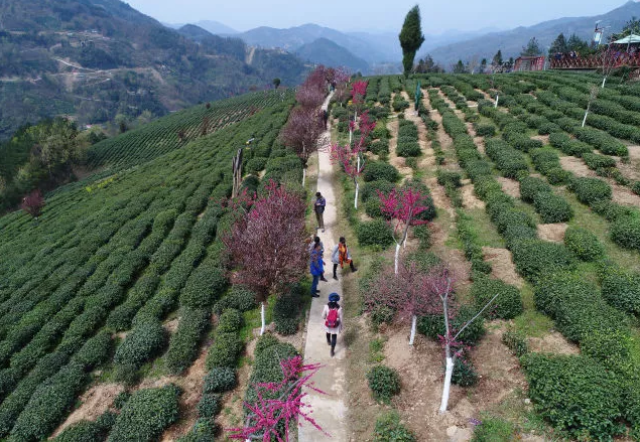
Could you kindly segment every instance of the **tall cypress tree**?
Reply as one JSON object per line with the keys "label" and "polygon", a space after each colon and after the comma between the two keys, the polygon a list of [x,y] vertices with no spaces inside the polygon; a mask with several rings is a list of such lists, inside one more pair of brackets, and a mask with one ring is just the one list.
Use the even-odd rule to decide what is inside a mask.
{"label": "tall cypress tree", "polygon": [[418,5],[415,5],[408,13],[405,19],[399,38],[403,53],[403,63],[405,76],[409,75],[413,68],[414,60],[417,52],[425,40],[421,28],[421,23],[420,10]]}

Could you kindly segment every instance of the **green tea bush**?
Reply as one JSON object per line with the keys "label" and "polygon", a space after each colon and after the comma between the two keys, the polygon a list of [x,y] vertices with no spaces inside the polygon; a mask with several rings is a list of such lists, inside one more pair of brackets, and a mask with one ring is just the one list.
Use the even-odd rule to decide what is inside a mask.
{"label": "green tea bush", "polygon": [[372,221],[363,222],[358,225],[357,231],[358,241],[361,246],[378,246],[384,248],[390,246],[393,242],[392,232],[391,229],[385,220],[381,219],[376,219]]}
{"label": "green tea bush", "polygon": [[228,286],[228,282],[225,269],[219,267],[213,262],[209,260],[205,260],[193,271],[180,295],[180,304],[192,308],[199,308],[210,307],[226,290]]}
{"label": "green tea bush", "polygon": [[563,130],[556,124],[551,122],[547,122],[545,123],[544,123],[538,127],[538,134],[541,135],[549,135],[553,133],[561,132]]}
{"label": "green tea bush", "polygon": [[469,387],[474,385],[477,383],[478,377],[477,373],[470,360],[466,358],[460,357],[455,360],[454,370],[452,377],[452,383],[459,386],[464,387]]}
{"label": "green tea bush", "polygon": [[87,341],[77,353],[72,357],[72,361],[80,364],[84,366],[86,371],[90,371],[108,361],[109,358],[114,347],[114,342],[109,332],[101,332]]}
{"label": "green tea bush", "polygon": [[569,203],[563,198],[550,192],[542,192],[535,195],[534,202],[535,211],[540,215],[542,222],[546,224],[551,223],[557,223],[566,222],[573,218],[574,214],[573,210]]}
{"label": "green tea bush", "polygon": [[[417,326],[418,331],[424,335],[437,341],[438,336],[443,336],[446,332],[444,321],[442,315],[430,315],[419,318]],[[467,345],[476,345],[485,334],[484,323],[483,319],[479,318],[469,325],[461,334],[458,339]],[[449,322],[453,330],[458,330],[468,321],[474,317],[479,311],[473,306],[462,305],[459,309],[456,316]]]}
{"label": "green tea bush", "polygon": [[379,199],[378,196],[377,191],[379,191],[386,195],[387,195],[396,187],[394,184],[387,181],[373,181],[365,184],[361,189],[361,197],[363,202],[365,203],[371,199]]}
{"label": "green tea bush", "polygon": [[474,128],[477,135],[477,136],[490,137],[491,137],[495,136],[496,132],[496,128],[494,125],[485,123],[483,124],[476,124],[478,123],[474,124]]}
{"label": "green tea bush", "polygon": [[613,436],[621,434],[625,427],[618,422],[621,416],[621,391],[614,375],[592,359],[580,356],[555,356],[533,353],[523,358],[522,362],[529,385],[529,395],[541,416],[549,420],[555,428],[564,431],[577,438],[608,440]]}
{"label": "green tea bush", "polygon": [[136,441],[153,441],[158,439],[167,428],[179,419],[179,401],[180,389],[173,385],[160,388],[140,390],[133,394],[131,398],[123,408],[114,425],[107,442]]}
{"label": "green tea bush", "polygon": [[398,156],[403,157],[416,157],[421,155],[422,153],[420,146],[417,141],[412,141],[398,140],[398,145],[396,151]]}
{"label": "green tea bush", "polygon": [[547,171],[546,176],[550,184],[555,185],[562,185],[570,182],[573,176],[571,172],[565,170],[560,167],[556,167]]}
{"label": "green tea bush", "polygon": [[640,195],[640,181],[635,181],[631,186],[632,191],[637,195]]}
{"label": "green tea bush", "polygon": [[509,328],[504,332],[502,337],[502,341],[513,353],[517,357],[521,357],[529,352],[526,334],[517,331],[512,328]]}
{"label": "green tea bush", "polygon": [[611,187],[605,182],[599,179],[595,178],[578,177],[573,179],[569,186],[572,191],[576,193],[577,198],[583,203],[589,205],[601,200],[610,200],[612,195]]}
{"label": "green tea bush", "polygon": [[417,442],[415,435],[400,422],[400,417],[397,412],[392,411],[383,415],[377,419],[373,435],[373,442]]}
{"label": "green tea bush", "polygon": [[462,177],[459,172],[448,171],[438,170],[437,173],[437,181],[441,186],[445,186],[448,184],[450,184],[456,188],[462,187],[461,181]]}
{"label": "green tea bush", "polygon": [[282,381],[283,377],[280,361],[299,355],[293,345],[281,343],[274,336],[266,335],[259,339],[256,347],[253,371],[249,380],[249,386],[245,395],[245,403],[254,404],[257,399],[257,395],[255,389],[255,384],[271,382],[278,383]]}
{"label": "green tea bush", "polygon": [[381,210],[381,202],[378,198],[374,198],[367,200],[365,204],[364,203],[365,208],[365,212],[369,217],[374,218],[380,218],[384,216]]}
{"label": "green tea bush", "polygon": [[207,418],[198,418],[190,432],[176,441],[180,442],[215,442],[217,429],[214,420]]}
{"label": "green tea bush", "polygon": [[93,442],[106,439],[115,422],[117,415],[109,411],[108,411],[103,414],[95,421],[90,421],[84,420],[72,425],[66,429],[58,436],[53,440],[56,442]]}
{"label": "green tea bush", "polygon": [[473,298],[478,311],[482,309],[494,296],[498,295],[492,305],[485,310],[484,316],[489,319],[512,319],[523,313],[523,307],[520,290],[517,287],[507,284],[500,280],[487,277],[482,277],[474,280],[471,290],[471,294]]}
{"label": "green tea bush", "polygon": [[265,169],[267,162],[267,158],[256,157],[249,160],[246,165],[246,171],[251,174],[257,174],[263,170]]}
{"label": "green tea bush", "polygon": [[199,353],[199,348],[202,338],[210,324],[211,312],[207,309],[191,309],[187,307],[183,307],[180,311],[180,318],[178,328],[171,338],[169,348],[166,355],[166,364],[168,369],[173,373],[178,374],[190,367],[197,357]]}
{"label": "green tea bush", "polygon": [[234,389],[237,385],[237,380],[235,370],[229,367],[213,367],[205,377],[203,390],[205,394],[216,393],[223,393]]}
{"label": "green tea bush", "polygon": [[388,139],[381,139],[373,142],[370,146],[370,151],[375,155],[384,156],[389,155],[390,151],[389,143]]}
{"label": "green tea bush", "polygon": [[640,273],[628,271],[616,268],[610,268],[601,276],[602,294],[605,300],[611,305],[621,310],[640,317]]}
{"label": "green tea bush", "polygon": [[301,286],[298,284],[293,286],[288,290],[277,298],[274,308],[273,319],[276,325],[276,332],[284,336],[292,335],[296,333],[298,329],[300,312],[302,301],[303,291]]}
{"label": "green tea bush", "polygon": [[227,333],[234,333],[239,331],[243,325],[243,319],[242,315],[238,310],[232,309],[227,309],[220,317],[216,329],[216,334]]}
{"label": "green tea bush", "polygon": [[369,387],[372,391],[373,396],[376,400],[387,404],[393,396],[399,394],[401,386],[399,374],[392,368],[381,365],[377,365],[369,370],[366,375]]}
{"label": "green tea bush", "polygon": [[117,349],[115,354],[114,361],[117,365],[140,367],[163,349],[167,341],[167,336],[166,332],[159,321],[147,321],[135,327],[129,332],[124,340]]}
{"label": "green tea bush", "polygon": [[393,183],[397,182],[400,178],[400,174],[396,168],[390,164],[378,161],[372,161],[367,163],[363,176],[365,182],[381,181],[387,181]]}
{"label": "green tea bush", "polygon": [[519,273],[526,279],[535,282],[535,280],[551,271],[570,269],[574,267],[574,259],[567,249],[562,245],[539,240],[524,240],[514,242],[511,246],[511,250],[513,254],[513,260]]}
{"label": "green tea bush", "polygon": [[221,395],[213,393],[209,393],[203,395],[197,406],[198,412],[199,417],[213,419],[219,412],[221,408]]}
{"label": "green tea bush", "polygon": [[586,229],[574,226],[570,226],[566,231],[564,241],[565,246],[580,260],[588,262],[598,260],[604,256],[604,247],[600,242],[596,236]]}
{"label": "green tea bush", "polygon": [[528,171],[528,165],[526,160],[522,153],[512,147],[503,140],[495,139],[489,139],[486,143],[486,153],[494,162],[497,168],[502,172],[505,177],[512,178],[516,178],[519,171]]}
{"label": "green tea bush", "polygon": [[376,125],[372,133],[372,137],[375,139],[387,139],[391,138],[391,134],[389,130],[383,122],[379,121]]}
{"label": "green tea bush", "polygon": [[541,192],[544,192],[548,193],[552,192],[552,187],[543,180],[539,178],[535,177],[527,177],[520,180],[520,196],[522,200],[528,203],[533,203],[537,194]]}
{"label": "green tea bush", "polygon": [[216,314],[221,315],[225,309],[234,309],[242,312],[246,312],[252,310],[257,307],[256,294],[247,287],[240,285],[234,285],[230,290],[229,294],[216,303],[213,310]]}
{"label": "green tea bush", "polygon": [[640,216],[637,212],[632,216],[618,216],[611,225],[611,239],[620,246],[626,249],[640,251]]}
{"label": "green tea bush", "polygon": [[237,360],[243,349],[243,342],[237,333],[233,332],[234,333],[216,333],[213,344],[209,349],[206,359],[206,368],[209,370],[216,367],[235,367]]}

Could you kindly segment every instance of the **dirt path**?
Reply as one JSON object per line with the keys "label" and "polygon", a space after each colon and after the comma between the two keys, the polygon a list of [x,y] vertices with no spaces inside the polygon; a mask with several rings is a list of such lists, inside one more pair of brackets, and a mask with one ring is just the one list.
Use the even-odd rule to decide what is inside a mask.
{"label": "dirt path", "polygon": [[[342,442],[347,440],[346,417],[347,413],[346,382],[346,353],[342,334],[338,338],[335,357],[331,357],[329,348],[326,342],[322,312],[329,293],[336,292],[343,296],[341,274],[339,282],[332,279],[320,286],[321,297],[313,299],[310,311],[304,355],[305,364],[321,363],[323,366],[314,378],[314,386],[327,394],[323,395],[308,389],[305,402],[313,411],[311,416],[321,428],[331,434],[330,438],[305,422],[299,429],[299,442],[333,441]],[[334,230],[337,226],[338,203],[333,189],[334,173],[329,156],[329,149],[321,149],[319,155],[318,190],[328,200],[324,216],[326,232],[317,232],[330,254],[338,240],[339,234]],[[328,144],[331,139],[328,131],[323,135]],[[324,109],[328,107],[331,95],[325,100]],[[325,257],[325,261],[330,265],[330,257]],[[330,269],[326,272],[330,276]]]}

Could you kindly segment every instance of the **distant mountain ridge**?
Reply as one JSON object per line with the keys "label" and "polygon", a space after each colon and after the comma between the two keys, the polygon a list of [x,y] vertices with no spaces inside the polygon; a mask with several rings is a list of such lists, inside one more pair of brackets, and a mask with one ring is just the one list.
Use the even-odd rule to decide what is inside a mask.
{"label": "distant mountain ridge", "polygon": [[[224,24],[214,20],[203,20],[188,24],[197,26],[207,31],[212,34],[217,35],[234,35],[240,32]],[[175,24],[165,23],[164,25],[173,29],[179,29],[185,26],[185,24]]]}
{"label": "distant mountain ridge", "polygon": [[567,38],[574,33],[585,40],[590,41],[592,37],[596,21],[601,20],[602,26],[611,26],[607,30],[607,34],[620,31],[626,22],[634,16],[640,17],[640,3],[630,1],[620,7],[601,15],[586,17],[566,17],[543,22],[529,27],[520,27],[507,31],[490,33],[460,42],[444,45],[431,50],[423,48],[419,53],[421,58],[429,53],[435,61],[441,63],[445,68],[449,68],[459,60],[466,62],[470,61],[473,57],[491,59],[500,48],[504,58],[518,57],[522,49],[533,36],[537,38],[542,49],[546,52],[557,36],[562,32]]}
{"label": "distant mountain ridge", "polygon": [[346,49],[332,41],[325,38],[320,38],[310,43],[305,44],[295,50],[295,53],[302,59],[317,64],[322,64],[326,66],[337,67],[343,67],[348,69],[352,72],[359,72],[365,74],[369,74],[370,66],[366,61],[356,56]]}
{"label": "distant mountain ridge", "polygon": [[168,28],[119,0],[1,0],[0,5],[0,122],[0,139],[9,135],[25,123],[62,114],[77,118],[80,124],[112,122],[117,114],[134,119],[145,110],[157,116],[198,103],[231,96],[253,89],[271,86],[273,78],[279,77],[284,85],[292,86],[301,82],[309,67],[294,55],[278,50],[248,48],[242,40],[216,36],[199,27],[188,26],[179,32]]}

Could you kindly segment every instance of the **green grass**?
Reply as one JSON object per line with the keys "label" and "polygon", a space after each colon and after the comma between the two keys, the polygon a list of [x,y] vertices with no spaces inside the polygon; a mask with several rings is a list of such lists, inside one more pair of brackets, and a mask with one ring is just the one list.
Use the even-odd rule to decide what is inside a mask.
{"label": "green grass", "polygon": [[490,219],[489,216],[484,209],[464,209],[464,213],[468,216],[473,219],[473,231],[478,241],[479,245],[485,247],[504,248],[505,246],[504,240],[500,235]]}

